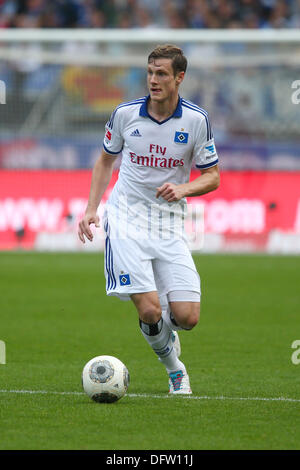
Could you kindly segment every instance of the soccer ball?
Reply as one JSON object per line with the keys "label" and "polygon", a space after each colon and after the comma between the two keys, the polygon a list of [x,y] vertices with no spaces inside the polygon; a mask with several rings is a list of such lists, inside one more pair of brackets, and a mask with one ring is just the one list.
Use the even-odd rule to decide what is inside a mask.
{"label": "soccer ball", "polygon": [[102,355],[93,358],[85,365],[82,374],[82,385],[84,390],[91,399],[97,402],[111,403],[116,401],[123,397],[128,389],[129,381],[129,373],[127,368],[120,360],[115,357],[106,355]]}

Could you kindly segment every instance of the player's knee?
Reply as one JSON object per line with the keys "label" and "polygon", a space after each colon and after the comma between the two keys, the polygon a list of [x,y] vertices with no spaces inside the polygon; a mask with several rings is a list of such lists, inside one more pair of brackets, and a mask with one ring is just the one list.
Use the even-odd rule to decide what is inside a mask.
{"label": "player's knee", "polygon": [[194,328],[197,324],[199,320],[199,314],[196,312],[194,312],[185,318],[185,325],[183,326],[184,328],[189,330]]}
{"label": "player's knee", "polygon": [[174,309],[172,309],[176,322],[180,326],[184,329],[189,330],[195,327],[199,321],[200,313],[200,303],[191,303],[184,305],[173,305]]}
{"label": "player's knee", "polygon": [[152,324],[156,323],[160,320],[161,316],[161,309],[160,305],[155,304],[151,303],[148,303],[140,307],[139,314],[140,319],[145,323],[150,324]]}
{"label": "player's knee", "polygon": [[191,313],[189,317],[189,324],[191,328],[193,328],[198,324],[200,316],[200,302],[199,304],[194,303],[192,307]]}

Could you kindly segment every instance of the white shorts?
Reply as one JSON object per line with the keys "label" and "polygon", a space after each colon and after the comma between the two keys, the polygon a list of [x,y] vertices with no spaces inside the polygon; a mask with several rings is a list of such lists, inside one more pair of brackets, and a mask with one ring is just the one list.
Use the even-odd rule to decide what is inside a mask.
{"label": "white shorts", "polygon": [[108,224],[106,222],[105,229],[106,233],[104,270],[106,279],[106,291],[108,296],[116,296],[123,300],[130,300],[130,295],[137,293],[141,293],[157,291],[160,298],[164,298],[169,292],[176,291],[189,291],[198,293],[200,299],[200,278],[195,266],[192,256],[185,241],[179,238],[154,240],[148,239],[119,239],[110,237]]}

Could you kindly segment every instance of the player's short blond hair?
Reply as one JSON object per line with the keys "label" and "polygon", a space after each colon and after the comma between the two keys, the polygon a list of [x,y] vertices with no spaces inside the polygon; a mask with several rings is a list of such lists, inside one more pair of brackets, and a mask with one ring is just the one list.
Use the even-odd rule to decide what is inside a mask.
{"label": "player's short blond hair", "polygon": [[151,63],[154,59],[165,58],[172,60],[172,66],[175,77],[178,72],[184,71],[185,72],[187,68],[187,60],[183,53],[182,49],[174,45],[170,44],[164,45],[159,45],[149,54],[148,59],[148,63]]}

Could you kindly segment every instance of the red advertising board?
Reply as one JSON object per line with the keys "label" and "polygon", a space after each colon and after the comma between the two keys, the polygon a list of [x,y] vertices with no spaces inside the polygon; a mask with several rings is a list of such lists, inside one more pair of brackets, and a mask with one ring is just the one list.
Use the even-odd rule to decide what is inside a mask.
{"label": "red advertising board", "polygon": [[[32,248],[38,232],[63,232],[70,229],[75,231],[78,221],[86,206],[91,177],[91,170],[65,171],[50,171],[0,171],[0,249],[12,249],[21,244],[23,248]],[[190,198],[189,203],[204,205],[204,216],[205,232],[223,234],[230,236],[251,234],[261,236],[274,229],[290,232],[300,232],[300,172],[234,172],[226,171],[221,173],[221,185],[217,190],[202,197]],[[116,171],[104,196],[105,201],[118,176]],[[199,172],[192,172],[191,179],[198,178]]]}

